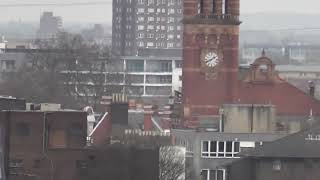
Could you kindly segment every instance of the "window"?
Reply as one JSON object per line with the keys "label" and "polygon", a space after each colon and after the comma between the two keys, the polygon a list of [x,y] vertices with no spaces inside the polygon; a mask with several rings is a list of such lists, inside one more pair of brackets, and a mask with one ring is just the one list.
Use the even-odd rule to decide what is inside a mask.
{"label": "window", "polygon": [[214,170],[205,169],[201,171],[201,174],[202,180],[225,180],[226,174],[225,175],[225,171],[224,169],[220,169]]}
{"label": "window", "polygon": [[222,0],[222,12],[223,16],[224,14],[228,14],[228,0]]}
{"label": "window", "polygon": [[87,162],[82,160],[76,160],[76,168],[81,169],[86,169],[87,167]]}
{"label": "window", "polygon": [[144,17],[140,16],[138,17],[138,21],[144,21]]}
{"label": "window", "polygon": [[155,11],[155,9],[153,8],[148,8],[148,12],[150,13],[154,13]]}
{"label": "window", "polygon": [[236,158],[238,153],[240,152],[240,144],[239,142],[227,141],[202,141],[201,150],[201,156],[204,158]]}
{"label": "window", "polygon": [[279,160],[274,160],[273,163],[273,170],[278,171],[282,170],[281,169],[281,161]]}
{"label": "window", "polygon": [[146,77],[146,82],[149,84],[171,84],[172,82],[172,76],[166,76],[168,75],[164,76],[148,75]]}
{"label": "window", "polygon": [[153,30],[154,29],[154,25],[148,25],[147,28],[149,30]]}
{"label": "window", "polygon": [[147,42],[147,46],[149,47],[153,47],[154,45],[154,43],[152,42]]}
{"label": "window", "polygon": [[28,123],[22,122],[21,123],[17,123],[16,126],[16,132],[18,136],[29,136],[30,134],[30,127]]}
{"label": "window", "polygon": [[178,68],[182,68],[182,61],[180,60],[176,61],[175,62],[175,67]]}
{"label": "window", "polygon": [[168,23],[173,23],[175,19],[173,18],[175,17],[169,17],[168,19]]}
{"label": "window", "polygon": [[67,142],[66,133],[64,129],[50,129],[49,127],[49,147],[52,148],[65,148],[67,146]]}
{"label": "window", "polygon": [[40,166],[41,160],[39,159],[35,159],[33,164],[33,168],[40,168]]}
{"label": "window", "polygon": [[138,13],[144,13],[144,8],[138,8],[137,12],[138,10]]}
{"label": "window", "polygon": [[129,72],[144,72],[144,61],[142,60],[129,60],[131,61],[127,61],[126,65],[128,73]]}
{"label": "window", "polygon": [[176,0],[168,0],[168,5],[171,6],[169,5],[174,5],[174,1]]}
{"label": "window", "polygon": [[138,30],[144,30],[144,25],[138,25]]}
{"label": "window", "polygon": [[149,38],[154,38],[154,34],[151,33],[146,36]]}
{"label": "window", "polygon": [[167,43],[167,47],[169,48],[173,48],[174,46],[174,44],[172,43]]}
{"label": "window", "polygon": [[203,12],[204,6],[203,8],[204,4],[204,0],[198,0],[198,14],[202,14]]}
{"label": "window", "polygon": [[1,66],[1,70],[6,71],[11,71],[15,70],[15,60],[2,60],[0,66]]}
{"label": "window", "polygon": [[9,161],[9,167],[12,168],[22,168],[24,164],[22,159],[13,159]]}
{"label": "window", "polygon": [[168,10],[169,15],[170,14],[174,14],[175,12],[175,10],[171,8],[171,9]]}
{"label": "window", "polygon": [[147,62],[147,66],[146,68],[147,72],[172,72],[172,61],[166,61],[162,60],[160,61],[151,61]]}
{"label": "window", "polygon": [[69,134],[72,136],[80,136],[83,134],[82,131],[83,133],[82,129],[83,129],[81,125],[82,124],[77,123],[73,123],[69,128]]}
{"label": "window", "polygon": [[139,47],[143,47],[144,46],[144,42],[140,41],[137,43]]}

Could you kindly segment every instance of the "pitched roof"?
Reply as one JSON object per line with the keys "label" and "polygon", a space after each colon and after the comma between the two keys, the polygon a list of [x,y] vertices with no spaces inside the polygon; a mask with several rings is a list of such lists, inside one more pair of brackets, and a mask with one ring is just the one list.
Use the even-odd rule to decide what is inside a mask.
{"label": "pitched roof", "polygon": [[267,143],[261,146],[256,148],[253,150],[240,153],[240,156],[249,157],[266,157],[289,158],[320,158],[320,126],[316,126],[316,127],[296,133],[285,137],[280,139],[273,142]]}

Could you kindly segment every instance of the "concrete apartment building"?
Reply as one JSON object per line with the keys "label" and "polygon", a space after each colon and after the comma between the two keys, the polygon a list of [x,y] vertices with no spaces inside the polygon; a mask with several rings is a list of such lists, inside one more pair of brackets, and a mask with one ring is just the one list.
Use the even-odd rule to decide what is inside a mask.
{"label": "concrete apartment building", "polygon": [[62,26],[62,18],[58,16],[54,16],[53,13],[54,12],[44,12],[41,17],[40,20],[40,27],[38,32],[37,33],[37,37],[43,39],[51,38],[53,37],[61,30]]}
{"label": "concrete apartment building", "polygon": [[181,80],[178,79],[181,75],[182,53],[182,42],[183,26],[181,22],[183,15],[183,0],[132,0],[128,1],[118,0],[113,0],[113,20],[112,49],[115,54],[120,56],[120,60],[124,65],[124,71],[132,75],[137,82],[130,83],[131,91],[135,97],[137,95],[145,97],[167,97],[172,95],[173,91],[181,89]]}
{"label": "concrete apartment building", "polygon": [[118,0],[113,0],[113,29],[112,40],[113,38],[112,46],[115,53],[125,56],[137,55],[140,48],[180,49],[182,46],[182,36],[183,28],[180,22],[183,15],[183,5],[182,0],[132,0],[128,1]]}

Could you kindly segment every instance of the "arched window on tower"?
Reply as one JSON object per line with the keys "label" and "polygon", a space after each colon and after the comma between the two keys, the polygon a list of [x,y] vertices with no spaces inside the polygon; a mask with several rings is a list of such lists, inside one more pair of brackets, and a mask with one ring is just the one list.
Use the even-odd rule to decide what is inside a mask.
{"label": "arched window on tower", "polygon": [[204,0],[198,0],[198,14],[203,14],[204,12]]}
{"label": "arched window on tower", "polygon": [[212,14],[217,14],[216,11],[216,0],[212,0]]}
{"label": "arched window on tower", "polygon": [[222,15],[228,14],[228,0],[222,0]]}

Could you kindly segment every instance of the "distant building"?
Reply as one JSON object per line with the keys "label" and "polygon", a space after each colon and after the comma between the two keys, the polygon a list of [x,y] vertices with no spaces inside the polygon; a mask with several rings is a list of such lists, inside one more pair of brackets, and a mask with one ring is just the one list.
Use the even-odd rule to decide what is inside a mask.
{"label": "distant building", "polygon": [[[279,73],[280,77],[296,87],[301,90],[307,94],[308,94],[315,97],[316,99],[320,100],[320,66],[318,65],[280,65],[276,67],[276,69]],[[313,87],[309,86],[313,84]]]}
{"label": "distant building", "polygon": [[62,26],[62,18],[57,16],[53,16],[53,12],[44,12],[41,17],[40,20],[40,26],[39,30],[37,34],[37,37],[42,39],[46,39],[50,38],[55,37],[57,33],[61,30]]}
{"label": "distant building", "polygon": [[143,48],[170,49],[182,49],[182,42],[183,26],[181,22],[180,22],[183,16],[183,0],[161,0],[163,1],[133,0],[128,1],[120,0],[113,0],[113,14],[112,47],[115,53],[122,56],[130,56],[138,54],[138,49]]}
{"label": "distant building", "polygon": [[254,60],[260,56],[260,52],[264,49],[269,57],[274,60],[278,64],[320,64],[320,62],[317,57],[320,55],[319,51],[320,49],[320,45],[316,44],[291,43],[283,44],[260,44],[244,44],[241,46],[240,59],[241,63],[251,64]]}
{"label": "distant building", "polygon": [[81,33],[85,40],[86,40],[90,43],[103,44],[101,45],[107,44],[109,45],[110,43],[108,38],[110,38],[105,33],[104,27],[100,24],[95,24],[93,28],[84,30]]}

